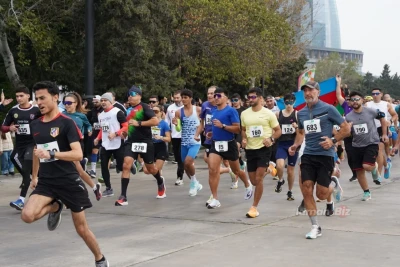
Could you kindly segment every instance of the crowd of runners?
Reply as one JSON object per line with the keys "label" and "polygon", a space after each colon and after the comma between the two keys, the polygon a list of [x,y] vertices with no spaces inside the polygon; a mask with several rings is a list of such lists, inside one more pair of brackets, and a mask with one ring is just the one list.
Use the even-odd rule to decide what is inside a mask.
{"label": "crowd of runners", "polygon": [[[383,179],[390,178],[391,160],[398,151],[399,141],[397,137],[399,106],[392,103],[392,99],[379,88],[372,89],[370,97],[354,90],[344,95],[341,86],[341,77],[337,76],[336,97],[345,112],[342,116],[335,107],[320,100],[320,88],[317,82],[311,81],[301,87],[306,104],[300,111],[295,110],[296,96],[291,93],[283,96],[284,110],[279,109],[273,96],[264,96],[261,88],[253,88],[247,91],[244,98],[237,93],[230,95],[227,90],[213,85],[207,89],[207,101],[196,106],[192,90],[184,89],[173,93],[173,103],[168,106],[159,102],[158,96],[151,96],[145,104],[140,87],[132,86],[127,92],[128,101],[123,105],[116,101],[113,91],[98,95],[89,101],[91,106],[90,111],[78,93],[70,93],[60,100],[58,86],[51,82],[40,82],[34,85],[35,102],[30,101],[30,89],[22,88],[16,91],[17,105],[9,109],[1,129],[3,133],[14,132],[16,139],[11,159],[22,178],[18,200],[10,202],[11,207],[22,211],[21,217],[24,222],[30,223],[48,215],[47,226],[52,231],[58,227],[64,207],[70,210],[77,233],[81,236],[94,255],[97,267],[109,266],[86,222],[84,210],[92,206],[86,184],[99,202],[102,197],[114,197],[114,191],[110,177],[110,167],[115,164],[116,172],[121,175],[121,191],[116,194],[115,206],[128,206],[127,192],[131,174],[136,175],[141,171],[147,175],[152,175],[157,183],[156,198],[162,199],[167,196],[166,185],[185,186],[185,175],[189,184],[188,196],[195,198],[207,179],[196,176],[196,159],[202,145],[205,149],[204,158],[209,170],[208,182],[211,194],[208,199],[204,199],[206,208],[215,209],[223,207],[224,197],[218,191],[221,174],[229,174],[231,181],[231,189],[243,188],[243,196],[245,200],[253,199],[246,214],[249,219],[260,216],[258,209],[263,193],[263,180],[270,175],[276,182],[275,192],[280,193],[285,189],[287,201],[299,200],[298,212],[306,210],[311,222],[311,231],[306,234],[306,239],[314,239],[322,235],[321,227],[318,223],[316,201],[326,200],[325,216],[334,215],[334,205],[342,199],[343,190],[340,184],[340,163],[346,151],[349,166],[353,173],[350,182],[357,181],[363,191],[362,202],[371,199],[366,172],[371,173],[372,181],[379,186]],[[172,152],[177,171],[172,183],[164,178],[162,168]],[[295,167],[299,165],[299,184],[303,196],[294,196]],[[100,162],[101,176],[97,171],[97,162]],[[30,186],[33,190],[30,197],[26,199]]]}

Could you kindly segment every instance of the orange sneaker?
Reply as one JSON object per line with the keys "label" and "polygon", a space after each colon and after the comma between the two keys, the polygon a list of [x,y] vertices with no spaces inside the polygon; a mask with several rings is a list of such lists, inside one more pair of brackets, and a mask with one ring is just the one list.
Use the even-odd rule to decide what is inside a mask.
{"label": "orange sneaker", "polygon": [[259,212],[258,212],[256,207],[252,206],[248,212],[247,211],[246,217],[251,218],[255,218],[259,216]]}
{"label": "orange sneaker", "polygon": [[269,163],[269,167],[268,168],[271,175],[271,176],[275,178],[277,175],[277,171],[275,167],[276,167],[276,164],[274,162],[270,161]]}

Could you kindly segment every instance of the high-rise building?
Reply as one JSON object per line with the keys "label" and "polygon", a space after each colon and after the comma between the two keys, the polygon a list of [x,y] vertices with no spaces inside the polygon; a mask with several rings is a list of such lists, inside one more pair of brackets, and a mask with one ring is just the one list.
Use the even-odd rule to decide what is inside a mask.
{"label": "high-rise building", "polygon": [[[336,0],[314,0],[311,2],[312,6],[312,11],[313,17],[312,25],[313,23],[312,31],[313,35],[312,46],[319,47],[323,47],[339,49],[341,48],[341,44],[340,27],[339,20],[336,3]],[[323,42],[320,41],[323,36],[325,39],[324,46],[320,46]]]}

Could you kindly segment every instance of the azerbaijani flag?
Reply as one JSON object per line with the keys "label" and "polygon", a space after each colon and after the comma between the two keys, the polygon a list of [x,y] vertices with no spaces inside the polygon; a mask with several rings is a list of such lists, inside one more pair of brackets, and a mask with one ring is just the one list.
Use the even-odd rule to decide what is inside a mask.
{"label": "azerbaijani flag", "polygon": [[[333,105],[338,109],[341,114],[343,114],[343,110],[339,104],[336,97],[336,87],[337,83],[335,77],[331,78],[320,83],[319,82],[320,88],[320,97],[319,95],[320,100],[332,105]],[[296,101],[294,105],[294,109],[299,110],[303,108],[306,105],[303,93],[304,92],[300,91],[295,93],[294,94],[296,98]],[[277,105],[281,110],[285,108],[283,97],[277,101]],[[340,111],[338,107],[340,107]]]}
{"label": "azerbaijani flag", "polygon": [[300,91],[302,86],[308,82],[310,81],[314,81],[315,74],[316,70],[314,67],[313,69],[309,69],[307,70],[299,76],[298,81],[298,91]]}

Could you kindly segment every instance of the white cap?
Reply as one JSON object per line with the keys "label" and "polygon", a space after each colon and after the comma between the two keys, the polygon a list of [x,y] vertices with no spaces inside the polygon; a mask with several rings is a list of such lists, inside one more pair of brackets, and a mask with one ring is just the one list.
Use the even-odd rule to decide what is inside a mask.
{"label": "white cap", "polygon": [[94,100],[98,100],[100,103],[101,97],[100,95],[95,95],[93,99]]}

